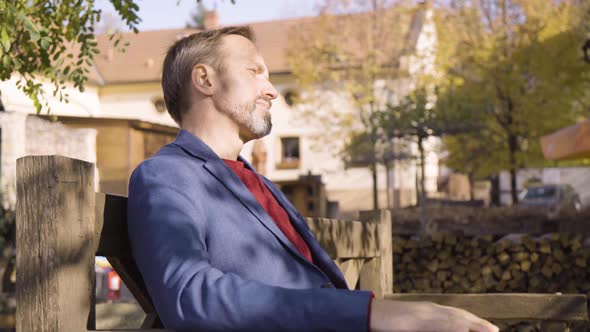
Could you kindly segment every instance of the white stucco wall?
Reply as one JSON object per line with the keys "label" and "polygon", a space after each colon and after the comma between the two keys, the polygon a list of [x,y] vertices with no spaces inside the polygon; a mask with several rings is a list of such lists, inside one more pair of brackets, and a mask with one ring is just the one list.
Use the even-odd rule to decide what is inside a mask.
{"label": "white stucco wall", "polygon": [[[52,122],[31,116],[24,112],[14,112],[9,110],[0,113],[1,147],[0,169],[1,167],[0,186],[1,199],[3,207],[14,209],[16,204],[16,171],[17,159],[27,155],[60,155],[91,162],[96,163],[96,131],[92,129],[71,129],[58,122]],[[98,185],[98,172],[95,172],[95,185]]]}
{"label": "white stucco wall", "polygon": [[[134,119],[171,126],[177,126],[167,112],[158,112],[154,105],[153,100],[162,96],[161,88],[159,83],[124,84],[120,85],[98,86],[87,83],[84,94],[71,85],[67,85],[65,92],[69,94],[69,103],[60,102],[58,98],[52,96],[52,89],[50,84],[42,82],[52,114],[58,116]],[[1,98],[6,109],[35,115],[36,111],[31,100],[17,88],[16,83],[18,79],[14,77],[9,80],[0,82]]]}
{"label": "white stucco wall", "polygon": [[162,98],[163,95],[160,83],[156,82],[153,83],[146,83],[131,85],[113,85],[100,88],[100,106],[101,112],[99,116],[109,118],[117,118],[134,119],[176,127],[176,124],[167,112],[158,112],[153,102],[157,98]]}
{"label": "white stucco wall", "polygon": [[[38,81],[42,83],[45,98],[49,103],[52,115],[92,117],[99,116],[100,112],[100,104],[98,87],[91,84],[85,85],[85,92],[83,93],[68,83],[64,92],[69,94],[69,103],[60,102],[58,97],[53,97],[53,89],[50,83],[45,81]],[[22,91],[17,88],[18,77],[14,74],[12,78],[6,81],[0,81],[1,99],[6,109],[17,112],[30,113],[35,114],[36,110],[32,102]]]}

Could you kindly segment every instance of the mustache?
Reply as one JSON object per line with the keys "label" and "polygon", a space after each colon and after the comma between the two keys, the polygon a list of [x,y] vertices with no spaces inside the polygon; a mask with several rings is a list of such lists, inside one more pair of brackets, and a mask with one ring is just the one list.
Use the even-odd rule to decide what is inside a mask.
{"label": "mustache", "polygon": [[255,105],[258,101],[262,101],[266,103],[267,103],[269,110],[272,106],[272,100],[264,96],[261,96],[257,98],[256,99],[254,102]]}

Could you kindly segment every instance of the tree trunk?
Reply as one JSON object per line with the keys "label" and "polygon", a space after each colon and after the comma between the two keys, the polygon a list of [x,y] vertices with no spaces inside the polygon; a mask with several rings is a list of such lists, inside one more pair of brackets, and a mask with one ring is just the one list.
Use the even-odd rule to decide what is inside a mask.
{"label": "tree trunk", "polygon": [[374,128],[371,133],[371,142],[372,156],[371,167],[373,187],[373,208],[375,211],[379,210],[378,193],[377,163],[376,146],[377,141],[376,138],[376,132]]}
{"label": "tree trunk", "polygon": [[393,207],[393,188],[391,175],[391,167],[388,161],[386,160],[384,161],[386,180],[386,208],[390,209],[391,208]]}
{"label": "tree trunk", "polygon": [[373,191],[373,209],[375,210],[379,210],[378,194],[377,179],[377,163],[373,161],[373,164],[371,168],[372,170]]}
{"label": "tree trunk", "polygon": [[492,188],[491,200],[491,204],[494,206],[500,206],[501,198],[499,175],[498,176],[497,174],[490,177],[491,184]]}
{"label": "tree trunk", "polygon": [[470,173],[467,174],[468,178],[469,185],[470,189],[470,198],[469,196],[470,201],[473,201],[475,196],[474,193],[474,174],[470,172]]}
{"label": "tree trunk", "polygon": [[510,185],[512,204],[514,205],[518,203],[517,180],[517,168],[516,153],[518,148],[517,137],[510,133],[508,137],[509,149],[510,176]]}
{"label": "tree trunk", "polygon": [[418,206],[422,206],[426,197],[425,186],[425,154],[423,145],[424,141],[424,137],[420,136],[418,136],[418,145],[420,157],[420,173],[419,190],[420,192]]}

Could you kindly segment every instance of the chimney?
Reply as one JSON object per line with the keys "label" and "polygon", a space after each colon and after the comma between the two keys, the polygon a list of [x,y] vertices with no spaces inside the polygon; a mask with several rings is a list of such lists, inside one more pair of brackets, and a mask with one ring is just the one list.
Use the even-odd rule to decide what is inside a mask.
{"label": "chimney", "polygon": [[205,30],[213,30],[219,28],[219,16],[217,11],[215,10],[208,11],[209,10],[205,11],[204,16],[203,23]]}

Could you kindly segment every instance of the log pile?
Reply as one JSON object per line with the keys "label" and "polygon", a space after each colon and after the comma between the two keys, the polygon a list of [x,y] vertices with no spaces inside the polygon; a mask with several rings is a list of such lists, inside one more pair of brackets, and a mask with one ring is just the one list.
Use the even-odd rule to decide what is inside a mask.
{"label": "log pile", "polygon": [[[585,294],[590,298],[590,237],[556,233],[535,237],[529,235],[485,236],[470,237],[449,233],[434,233],[428,236],[394,236],[393,241],[394,282],[393,289],[395,293],[509,293],[513,292],[530,293],[560,293]],[[554,326],[547,322],[520,322],[516,323],[494,322],[500,326],[502,332],[532,332],[565,331],[565,326]],[[587,325],[578,323],[570,331],[586,331]]]}
{"label": "log pile", "polygon": [[580,235],[558,234],[550,234],[538,237],[532,237],[528,235],[511,235],[498,238],[490,235],[475,237],[468,237],[447,233],[435,233],[427,237],[407,236],[394,236],[393,242],[394,278],[394,292],[443,293],[492,293],[496,292],[567,293],[582,293],[590,296],[590,238],[584,238]]}

